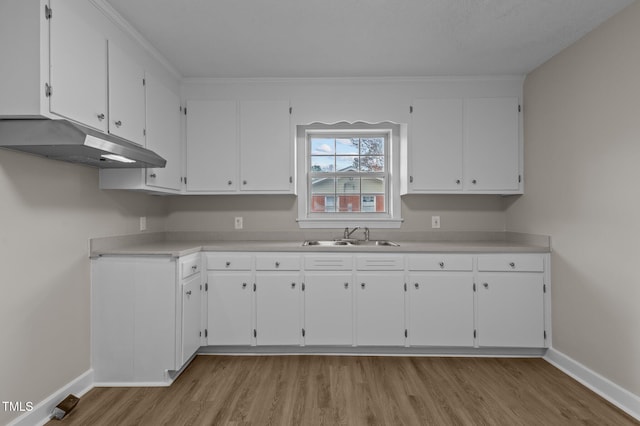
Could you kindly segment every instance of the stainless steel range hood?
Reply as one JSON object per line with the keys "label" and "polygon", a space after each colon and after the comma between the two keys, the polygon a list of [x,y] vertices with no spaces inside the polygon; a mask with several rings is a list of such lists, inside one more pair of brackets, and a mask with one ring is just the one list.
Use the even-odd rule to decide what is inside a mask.
{"label": "stainless steel range hood", "polygon": [[167,161],[154,152],[132,143],[111,135],[107,135],[92,129],[64,120],[32,119],[0,119],[0,147],[31,153],[58,160],[89,165],[100,168],[128,168],[165,167]]}

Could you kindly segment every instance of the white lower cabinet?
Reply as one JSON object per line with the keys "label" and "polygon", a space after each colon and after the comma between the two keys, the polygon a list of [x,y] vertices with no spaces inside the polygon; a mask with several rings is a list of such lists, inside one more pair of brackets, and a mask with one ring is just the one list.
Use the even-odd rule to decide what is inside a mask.
{"label": "white lower cabinet", "polygon": [[473,276],[471,272],[466,273],[454,272],[424,272],[420,273],[410,273],[408,283],[408,320],[408,343],[412,346],[461,346],[472,347],[474,343],[474,305]]}
{"label": "white lower cabinet", "polygon": [[256,274],[256,330],[254,334],[257,345],[300,345],[302,341],[301,291],[302,285],[299,272],[264,272]]}
{"label": "white lower cabinet", "polygon": [[477,321],[478,345],[488,347],[544,347],[546,338],[544,311],[544,292],[545,288],[542,273],[525,273],[504,272],[500,273],[478,273],[477,302]]}
{"label": "white lower cabinet", "polygon": [[208,271],[208,300],[207,341],[209,345],[235,345],[246,346],[251,345],[253,332],[253,280],[252,273],[248,271],[237,271],[233,272],[221,271]]}
{"label": "white lower cabinet", "polygon": [[306,345],[353,345],[353,296],[352,273],[340,271],[336,272],[312,271],[305,273],[304,304],[304,324],[305,336],[304,341]]}
{"label": "white lower cabinet", "polygon": [[356,282],[356,344],[360,346],[405,346],[405,322],[404,273],[400,271],[373,271],[371,272],[358,272]]}
{"label": "white lower cabinet", "polygon": [[[92,349],[92,364],[95,382],[100,384],[123,385],[139,385],[170,384],[174,375],[200,346],[200,275],[198,261],[200,253],[194,255],[197,262],[189,262],[195,269],[188,274],[180,275],[181,263],[188,260],[165,257],[131,257],[127,256],[101,257],[92,260],[91,323]],[[184,289],[192,289],[192,299],[183,299]]]}

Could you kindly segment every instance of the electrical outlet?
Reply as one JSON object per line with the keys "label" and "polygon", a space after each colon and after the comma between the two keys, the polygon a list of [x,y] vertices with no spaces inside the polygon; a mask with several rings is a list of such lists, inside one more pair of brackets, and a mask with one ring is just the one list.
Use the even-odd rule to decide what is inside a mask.
{"label": "electrical outlet", "polygon": [[440,220],[440,216],[432,216],[432,228],[440,228],[441,223]]}
{"label": "electrical outlet", "polygon": [[147,219],[145,216],[141,216],[140,219],[140,231],[145,231],[147,228]]}
{"label": "electrical outlet", "polygon": [[234,226],[236,230],[241,229],[243,229],[243,217],[235,217],[235,219]]}

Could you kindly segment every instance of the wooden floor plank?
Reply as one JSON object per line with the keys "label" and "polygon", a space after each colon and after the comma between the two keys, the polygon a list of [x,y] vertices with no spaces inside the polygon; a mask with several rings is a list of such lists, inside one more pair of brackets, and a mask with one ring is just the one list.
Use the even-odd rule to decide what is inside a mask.
{"label": "wooden floor plank", "polygon": [[95,388],[86,394],[75,409],[63,421],[52,421],[48,425],[224,425],[240,426],[263,425],[563,425],[640,425],[635,420],[542,359],[332,356],[299,355],[293,356],[218,356],[206,355],[197,357],[170,388]]}

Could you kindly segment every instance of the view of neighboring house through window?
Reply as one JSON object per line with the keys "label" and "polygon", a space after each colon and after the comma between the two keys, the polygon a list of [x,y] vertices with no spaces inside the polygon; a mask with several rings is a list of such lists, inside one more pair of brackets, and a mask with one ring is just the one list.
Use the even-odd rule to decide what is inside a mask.
{"label": "view of neighboring house through window", "polygon": [[389,147],[388,134],[367,134],[354,132],[352,133],[321,133],[308,135],[309,209],[309,213],[388,213],[388,151]]}

